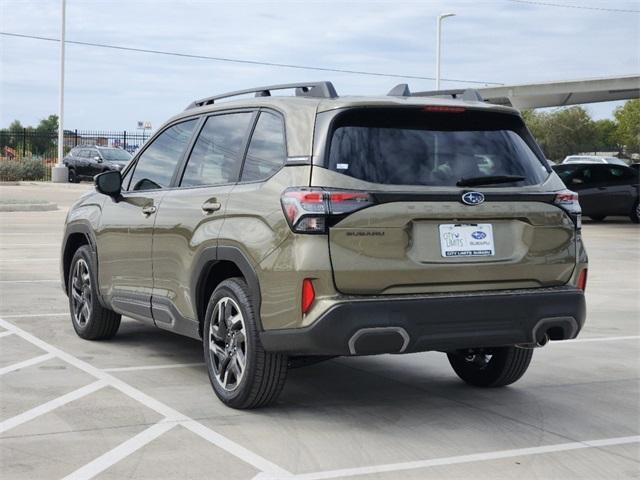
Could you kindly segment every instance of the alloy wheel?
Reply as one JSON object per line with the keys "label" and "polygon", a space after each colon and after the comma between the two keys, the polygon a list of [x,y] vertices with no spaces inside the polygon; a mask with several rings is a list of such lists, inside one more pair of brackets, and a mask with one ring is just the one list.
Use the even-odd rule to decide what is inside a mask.
{"label": "alloy wheel", "polygon": [[224,389],[228,391],[234,391],[239,385],[245,372],[247,348],[245,323],[240,309],[237,303],[230,297],[223,297],[216,304],[210,320],[209,339],[209,354],[216,382]]}
{"label": "alloy wheel", "polygon": [[83,258],[79,258],[75,264],[71,284],[72,306],[73,320],[81,327],[85,327],[91,316],[92,302],[91,280],[87,263]]}

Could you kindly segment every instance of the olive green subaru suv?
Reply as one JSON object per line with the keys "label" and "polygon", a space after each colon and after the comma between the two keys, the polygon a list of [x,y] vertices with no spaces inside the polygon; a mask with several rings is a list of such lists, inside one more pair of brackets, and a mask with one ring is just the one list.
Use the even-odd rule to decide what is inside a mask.
{"label": "olive green subaru suv", "polygon": [[[198,100],[159,129],[123,171],[104,172],[95,178],[97,188],[80,199],[68,213],[62,251],[61,272],[75,330],[80,337],[92,340],[111,338],[117,332],[122,315],[202,341],[205,361],[214,391],[225,404],[235,408],[252,408],[272,403],[282,390],[288,368],[331,357],[433,351],[445,352],[456,374],[471,386],[498,387],[517,381],[529,366],[533,349],[551,340],[574,339],[584,324],[587,259],[581,238],[581,215],[578,199],[550,168],[518,113],[511,108],[485,103],[475,91],[410,92],[406,85],[397,86],[385,97],[339,97],[330,82],[261,87]],[[271,96],[272,92],[293,88],[295,96]]]}

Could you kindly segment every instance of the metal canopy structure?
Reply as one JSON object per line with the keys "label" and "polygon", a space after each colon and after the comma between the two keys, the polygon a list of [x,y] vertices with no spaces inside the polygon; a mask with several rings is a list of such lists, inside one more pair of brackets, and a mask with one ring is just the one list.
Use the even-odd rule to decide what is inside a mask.
{"label": "metal canopy structure", "polygon": [[631,75],[566,81],[556,81],[533,84],[513,85],[495,87],[479,88],[477,90],[485,101],[496,104],[511,106],[521,110],[539,108],[592,103],[640,98],[640,75]]}

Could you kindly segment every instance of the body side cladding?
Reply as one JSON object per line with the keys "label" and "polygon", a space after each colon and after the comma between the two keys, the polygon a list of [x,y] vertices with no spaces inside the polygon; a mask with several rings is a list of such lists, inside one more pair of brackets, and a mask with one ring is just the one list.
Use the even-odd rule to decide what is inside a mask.
{"label": "body side cladding", "polygon": [[151,304],[151,310],[155,324],[158,328],[166,330],[195,339],[200,340],[199,321],[183,317],[170,299],[163,297],[154,297]]}
{"label": "body side cladding", "polygon": [[149,325],[155,325],[151,312],[151,296],[147,294],[143,294],[119,291],[115,291],[111,300],[111,308],[118,313],[122,314]]}

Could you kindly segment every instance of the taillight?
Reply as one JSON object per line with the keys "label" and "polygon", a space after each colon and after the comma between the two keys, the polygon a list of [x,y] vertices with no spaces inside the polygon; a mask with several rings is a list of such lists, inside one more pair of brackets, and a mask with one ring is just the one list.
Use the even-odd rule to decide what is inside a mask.
{"label": "taillight", "polygon": [[306,314],[315,300],[315,291],[311,279],[305,278],[302,285],[301,306],[302,313]]}
{"label": "taillight", "polygon": [[580,290],[584,291],[586,290],[587,278],[588,271],[585,267],[585,269],[581,270],[578,276],[577,280],[576,285]]}
{"label": "taillight", "polygon": [[291,188],[284,191],[281,197],[281,204],[289,225],[294,232],[301,233],[326,233],[328,228],[343,216],[374,204],[372,196],[367,192],[310,188]]}
{"label": "taillight", "polygon": [[554,201],[554,204],[558,206],[567,212],[573,220],[577,229],[581,229],[581,210],[578,193],[568,190],[564,190],[556,194]]}

